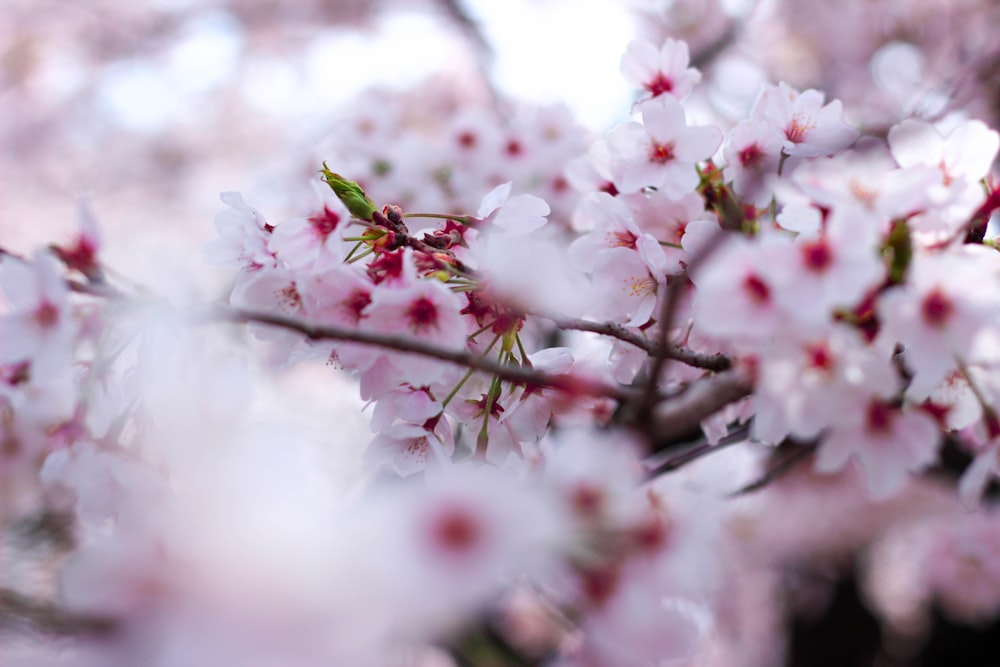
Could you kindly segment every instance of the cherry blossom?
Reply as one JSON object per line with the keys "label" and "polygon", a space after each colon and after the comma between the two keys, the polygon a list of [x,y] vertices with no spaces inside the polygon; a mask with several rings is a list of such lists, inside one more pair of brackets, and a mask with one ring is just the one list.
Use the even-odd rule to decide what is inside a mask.
{"label": "cherry blossom", "polygon": [[906,285],[888,291],[880,301],[880,312],[885,324],[883,335],[892,337],[903,345],[906,363],[915,375],[906,394],[916,400],[923,400],[956,366],[956,360],[967,357],[978,335],[990,321],[990,314],[995,307],[995,295],[967,289],[973,275],[982,275],[984,264],[992,264],[994,257],[990,252],[976,252],[967,246],[963,251],[948,255],[919,255],[915,257]]}
{"label": "cherry blossom", "polygon": [[497,187],[484,197],[476,213],[477,218],[496,226],[512,234],[528,234],[545,225],[547,221],[546,217],[550,212],[549,205],[537,196],[524,194],[510,197],[512,183],[508,182]]}
{"label": "cherry blossom", "polygon": [[852,144],[858,138],[858,132],[844,123],[842,103],[838,100],[825,104],[825,94],[813,89],[799,92],[783,82],[762,91],[751,113],[753,121],[768,123],[781,140],[784,154],[795,157],[815,157],[834,154]]}
{"label": "cherry blossom", "polygon": [[701,78],[701,74],[695,69],[688,67],[690,60],[687,44],[668,38],[658,50],[652,43],[639,40],[630,43],[621,62],[622,75],[627,81],[637,87],[645,89],[644,99],[651,99],[666,94],[682,99],[688,95]]}
{"label": "cherry blossom", "polygon": [[708,336],[725,339],[766,341],[773,338],[782,328],[785,316],[775,299],[779,278],[776,272],[781,265],[780,257],[790,243],[787,239],[769,237],[758,245],[741,238],[729,239],[708,264],[691,276],[700,296],[696,304],[695,325]]}
{"label": "cherry blossom", "polygon": [[726,162],[725,172],[726,178],[731,180],[736,193],[748,201],[760,206],[768,205],[771,197],[771,191],[767,185],[770,178],[777,176],[784,143],[774,131],[769,123],[748,119],[737,124],[729,133],[723,152]]}
{"label": "cherry blossom", "polygon": [[30,263],[11,257],[4,257],[0,263],[0,286],[12,310],[0,316],[0,363],[30,361],[30,373],[40,378],[49,378],[66,369],[72,360],[72,345],[79,327],[69,302],[69,291],[62,277],[59,262],[49,253],[37,252]]}
{"label": "cherry blossom", "polygon": [[698,162],[708,159],[720,145],[723,136],[717,127],[688,127],[683,107],[674,97],[662,96],[643,105],[641,109],[643,124],[631,122],[614,129],[607,138],[615,187],[622,193],[634,193],[645,187],[660,189],[676,200],[694,190],[698,183],[698,175],[695,166]]}
{"label": "cherry blossom", "polygon": [[872,498],[884,499],[899,491],[908,478],[908,473],[925,468],[936,460],[940,436],[937,426],[930,416],[917,410],[900,410],[881,398],[873,397],[845,413],[844,417],[824,440],[816,460],[816,470],[823,472],[833,472],[842,469],[853,455],[864,470]]}
{"label": "cherry blossom", "polygon": [[[373,291],[371,303],[367,308],[363,322],[365,328],[394,333],[417,340],[431,341],[445,348],[464,349],[468,332],[465,321],[460,312],[464,306],[463,300],[438,282],[433,280],[420,280],[406,286],[394,287],[381,287]],[[412,385],[419,386],[441,381],[445,377],[453,374],[453,370],[433,360],[414,355],[392,353],[382,356],[397,372],[397,383],[408,382]],[[380,372],[385,373],[388,369],[382,368]]]}
{"label": "cherry blossom", "polygon": [[[167,304],[173,288],[115,270],[118,236],[102,236],[84,209],[79,240],[22,258],[0,247],[0,460],[5,528],[52,512],[70,517],[75,538],[45,562],[57,594],[22,619],[66,635],[57,651],[71,664],[385,664],[422,659],[471,664],[496,650],[514,663],[563,665],[771,664],[787,644],[782,628],[795,625],[799,569],[835,571],[815,554],[837,552],[837,564],[864,569],[881,541],[917,535],[907,566],[874,578],[912,578],[914,606],[936,604],[960,622],[990,621],[998,614],[997,521],[986,506],[1000,469],[999,241],[987,223],[1000,202],[992,171],[1000,136],[953,100],[955,116],[874,123],[868,105],[845,107],[818,90],[766,85],[753,97],[762,69],[720,105],[720,95],[693,90],[703,74],[689,67],[693,52],[715,91],[726,82],[723,74],[742,51],[736,31],[717,44],[690,47],[661,33],[631,43],[620,64],[624,78],[645,91],[630,121],[591,143],[565,107],[526,107],[423,86],[412,93],[372,93],[339,117],[337,135],[317,146],[326,181],[311,208],[288,186],[286,208],[300,215],[272,225],[237,192],[225,192],[205,260],[228,267],[229,288],[203,308]],[[684,0],[659,13],[703,12],[691,30],[706,31],[730,8]],[[9,595],[0,595],[0,615],[20,616]],[[753,653],[749,635],[768,636],[768,649]],[[263,196],[281,202],[282,181]],[[865,139],[844,120],[864,122]]]}
{"label": "cherry blossom", "polygon": [[323,201],[321,209],[307,217],[289,219],[274,227],[267,244],[277,258],[294,267],[303,267],[318,263],[326,265],[336,264],[343,260],[350,248],[342,238],[347,227],[350,215],[346,208],[337,199],[331,201]]}
{"label": "cherry blossom", "polygon": [[268,237],[273,228],[257,210],[247,205],[241,194],[237,192],[223,192],[219,197],[229,208],[217,214],[215,222],[220,238],[210,243],[205,250],[205,260],[211,263],[234,265],[247,269],[262,267],[272,267],[276,264],[272,252],[268,247]]}

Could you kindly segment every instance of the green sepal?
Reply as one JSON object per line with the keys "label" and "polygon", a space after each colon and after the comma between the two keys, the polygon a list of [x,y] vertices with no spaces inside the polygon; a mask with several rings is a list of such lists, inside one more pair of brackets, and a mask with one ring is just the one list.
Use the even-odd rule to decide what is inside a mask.
{"label": "green sepal", "polygon": [[890,281],[895,285],[903,282],[912,257],[913,250],[909,227],[906,221],[901,219],[894,222],[883,247],[883,254],[889,262],[888,267]]}

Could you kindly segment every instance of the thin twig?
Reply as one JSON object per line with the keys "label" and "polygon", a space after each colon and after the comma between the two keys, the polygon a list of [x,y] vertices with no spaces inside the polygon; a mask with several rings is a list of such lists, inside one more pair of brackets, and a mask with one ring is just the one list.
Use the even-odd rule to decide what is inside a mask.
{"label": "thin twig", "polygon": [[[537,314],[550,320],[561,330],[575,330],[596,333],[617,339],[642,349],[652,356],[659,355],[662,348],[657,341],[638,334],[619,324],[611,322],[598,322],[549,314]],[[733,363],[728,356],[721,354],[702,354],[681,346],[667,344],[665,356],[690,366],[713,371],[721,371],[729,369]]]}
{"label": "thin twig", "polygon": [[795,466],[813,454],[817,445],[813,443],[794,445],[796,449],[790,454],[784,457],[777,463],[772,466],[757,480],[729,494],[730,498],[751,493],[760,490],[791,471]]}
{"label": "thin twig", "polygon": [[611,398],[622,402],[635,398],[635,392],[626,387],[611,385],[596,379],[573,374],[551,375],[523,366],[501,363],[466,350],[451,350],[411,338],[328,325],[316,325],[297,319],[276,314],[238,309],[220,309],[210,315],[210,319],[219,319],[237,322],[253,322],[270,325],[298,332],[312,340],[338,340],[359,343],[432,358],[485,372],[508,382],[554,388],[574,394]]}
{"label": "thin twig", "polygon": [[731,432],[714,444],[705,441],[694,444],[683,451],[663,461],[646,471],[646,479],[653,479],[661,475],[678,469],[706,455],[723,450],[733,445],[747,442],[749,437],[749,425],[743,425]]}

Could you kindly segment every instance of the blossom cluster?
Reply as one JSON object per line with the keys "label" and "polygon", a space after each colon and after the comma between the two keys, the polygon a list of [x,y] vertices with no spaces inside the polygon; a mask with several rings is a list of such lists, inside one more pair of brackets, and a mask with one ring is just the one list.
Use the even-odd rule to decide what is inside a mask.
{"label": "blossom cluster", "polygon": [[390,91],[369,91],[334,119],[335,131],[316,148],[317,155],[360,184],[375,201],[391,202],[413,212],[430,211],[458,216],[475,210],[484,192],[509,181],[516,193],[530,193],[546,200],[552,210],[553,221],[565,225],[581,195],[568,182],[562,166],[586,149],[588,137],[567,108],[560,106],[532,107],[501,98],[493,105],[453,99],[456,94],[431,81],[406,94]]}
{"label": "blossom cluster", "polygon": [[[484,125],[473,116],[451,119],[454,145],[432,156],[402,140],[391,155],[375,160],[358,145],[357,162],[320,170],[316,203],[307,215],[273,222],[236,192],[226,192],[206,259],[236,272],[227,307],[183,313],[108,272],[95,226],[84,207],[80,239],[27,257],[3,255],[0,283],[9,306],[0,317],[0,408],[4,482],[29,480],[20,494],[26,507],[55,506],[73,515],[78,543],[59,569],[60,605],[91,630],[66,664],[382,664],[409,654],[476,665],[496,652],[514,652],[522,664],[645,665],[688,661],[725,633],[733,538],[719,529],[732,510],[719,497],[741,490],[716,478],[674,475],[694,451],[713,455],[731,446],[805,452],[819,476],[861,470],[871,500],[896,498],[951,445],[976,456],[958,484],[962,500],[973,508],[1000,467],[998,250],[988,223],[1000,200],[991,175],[1000,136],[980,121],[958,118],[948,128],[912,118],[895,124],[884,137],[866,136],[847,122],[841,102],[782,83],[764,86],[742,120],[713,125],[691,100],[702,79],[682,41],[630,44],[621,71],[639,91],[634,115],[553,176],[551,168],[575,143],[563,120],[547,115],[529,132]],[[371,412],[364,483],[347,494],[326,473],[332,449],[346,446],[334,427],[316,435],[304,427],[310,399],[259,388],[276,366],[309,365],[347,370]],[[987,617],[1000,606],[1000,586],[982,587],[982,599],[961,600],[963,555],[981,548],[926,546],[925,588],[961,614]],[[515,191],[508,179],[531,183],[534,170],[544,175],[543,195],[574,185],[579,202],[561,225],[544,197]],[[245,323],[267,351],[267,365],[219,335],[220,321]],[[996,539],[992,521],[952,528],[970,541]],[[437,181],[397,182],[423,154]],[[493,159],[503,145],[511,164]],[[522,152],[535,161],[513,168]],[[756,458],[745,466],[767,476]]]}

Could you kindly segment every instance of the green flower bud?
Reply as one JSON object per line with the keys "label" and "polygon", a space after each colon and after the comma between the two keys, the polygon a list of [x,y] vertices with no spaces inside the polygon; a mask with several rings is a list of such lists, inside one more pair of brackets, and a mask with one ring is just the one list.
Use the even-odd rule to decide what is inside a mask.
{"label": "green flower bud", "polygon": [[324,161],[321,172],[325,181],[331,188],[340,201],[346,206],[352,216],[365,221],[371,221],[377,209],[372,201],[357,183],[346,179],[330,170]]}

